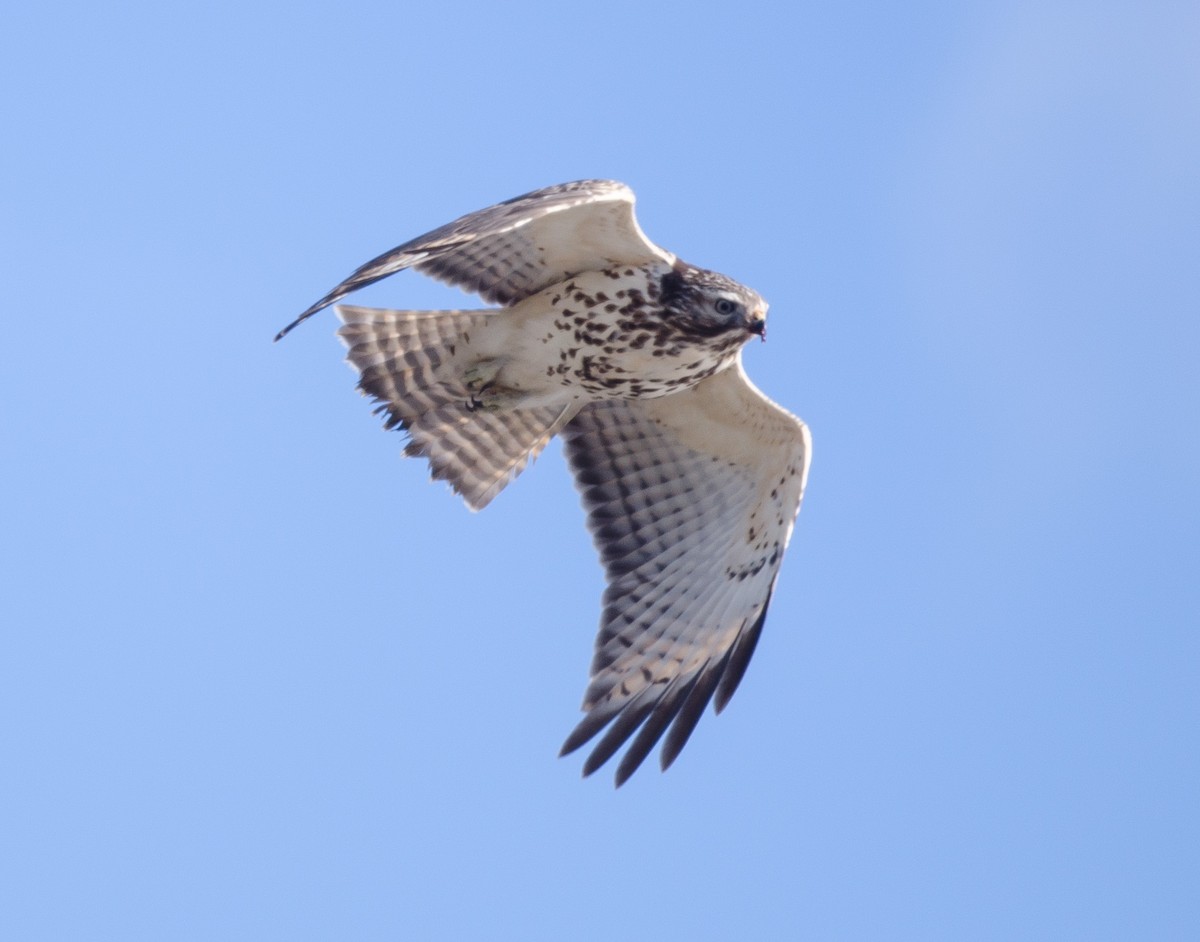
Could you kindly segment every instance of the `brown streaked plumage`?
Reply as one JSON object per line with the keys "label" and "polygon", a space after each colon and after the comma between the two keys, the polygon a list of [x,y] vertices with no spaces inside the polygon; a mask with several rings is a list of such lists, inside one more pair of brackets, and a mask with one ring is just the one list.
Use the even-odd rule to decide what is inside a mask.
{"label": "brown streaked plumage", "polygon": [[353,291],[410,266],[503,306],[484,310],[412,311],[339,306],[348,358],[360,374],[359,387],[410,440],[405,453],[428,458],[434,478],[447,480],[474,510],[485,506],[560,433],[609,582],[581,721],[566,741],[564,755],[604,732],[583,767],[588,775],[628,743],[615,777],[622,784],[663,736],[662,768],[672,764],[710,700],[720,712],[740,682],[758,639],[807,478],[812,443],[804,423],[766,399],[743,373],[740,348],[754,335],[764,336],[766,305],[755,292],[722,275],[691,266],[645,239],[633,215],[633,191],[614,181],[581,181],[542,189],[463,217],[378,257],[356,271],[276,336]]}

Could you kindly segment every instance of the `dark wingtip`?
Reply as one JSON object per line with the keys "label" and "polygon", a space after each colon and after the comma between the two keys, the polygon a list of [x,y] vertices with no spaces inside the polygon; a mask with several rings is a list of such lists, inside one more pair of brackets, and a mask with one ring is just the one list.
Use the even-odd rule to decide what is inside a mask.
{"label": "dark wingtip", "polygon": [[[586,778],[590,776],[608,760],[611,756],[612,752],[598,753],[594,751],[588,756],[583,765],[582,770],[582,777]],[[611,751],[615,751],[616,747],[615,748]]]}
{"label": "dark wingtip", "polygon": [[658,743],[663,734],[676,718],[690,696],[702,674],[694,674],[685,679],[676,678],[659,697],[652,710],[622,758],[616,773],[616,783],[618,787],[636,771]]}
{"label": "dark wingtip", "polygon": [[589,775],[607,762],[637,730],[653,709],[653,701],[648,702],[651,689],[649,686],[624,705],[599,742],[588,756],[584,764],[584,776]]}
{"label": "dark wingtip", "polygon": [[774,586],[772,585],[763,604],[761,611],[753,624],[741,632],[730,651],[727,665],[717,687],[714,698],[714,709],[718,714],[724,710],[740,684],[760,638]]}
{"label": "dark wingtip", "polygon": [[720,662],[705,666],[681,705],[666,736],[660,755],[660,767],[664,772],[672,765],[682,751],[712,698],[713,692],[725,668],[728,656]]}
{"label": "dark wingtip", "polygon": [[572,753],[590,740],[620,712],[620,706],[615,706],[611,704],[594,706],[590,711],[575,727],[564,742],[559,754],[560,758]]}
{"label": "dark wingtip", "polygon": [[653,740],[649,744],[639,748],[640,744],[636,743],[626,752],[618,766],[614,778],[615,787],[619,788],[629,779],[640,766],[653,746]]}
{"label": "dark wingtip", "polygon": [[323,300],[305,310],[302,314],[276,334],[274,338],[274,342],[278,342],[302,322],[315,314],[319,312],[332,303],[332,299],[321,299]]}

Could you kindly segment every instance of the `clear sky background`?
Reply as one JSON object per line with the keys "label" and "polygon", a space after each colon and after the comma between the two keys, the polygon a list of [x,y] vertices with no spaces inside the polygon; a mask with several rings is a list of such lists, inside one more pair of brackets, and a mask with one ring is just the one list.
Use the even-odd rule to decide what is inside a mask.
{"label": "clear sky background", "polygon": [[[15,4],[0,17],[2,265],[7,328],[0,354],[0,622],[0,937],[7,939],[1186,939],[1200,934],[1200,12],[1195,3],[418,4]],[[754,382],[811,424],[816,446],[808,494],[755,661],[726,713],[706,717],[669,774],[648,764],[621,790],[555,753],[577,718],[598,614],[601,574],[557,444],[485,513],[473,515],[385,432],[355,391],[328,313],[274,345],[272,335],[363,260],[460,214],[552,182],[598,175],[631,183],[647,234],[686,259],[749,283],[771,302],[770,340],[746,351]],[[403,308],[463,305],[461,294],[407,272],[355,296],[358,302]]]}

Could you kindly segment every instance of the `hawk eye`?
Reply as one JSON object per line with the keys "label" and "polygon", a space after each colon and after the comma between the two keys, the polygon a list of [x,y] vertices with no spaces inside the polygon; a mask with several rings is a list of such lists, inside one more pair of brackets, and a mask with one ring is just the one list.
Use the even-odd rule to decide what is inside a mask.
{"label": "hawk eye", "polygon": [[736,302],[727,298],[720,298],[715,303],[714,308],[717,313],[723,316],[730,316],[736,313],[741,306]]}

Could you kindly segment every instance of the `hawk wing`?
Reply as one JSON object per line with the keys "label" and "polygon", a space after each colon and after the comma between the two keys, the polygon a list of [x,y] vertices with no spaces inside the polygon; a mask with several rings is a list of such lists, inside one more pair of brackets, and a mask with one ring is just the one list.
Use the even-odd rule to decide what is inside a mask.
{"label": "hawk wing", "polygon": [[661,754],[664,770],[676,759],[713,694],[717,712],[723,709],[739,684],[760,635],[769,599],[803,494],[811,452],[808,427],[762,395],[747,379],[739,357],[736,366],[706,379],[691,390],[664,398],[595,402],[586,407],[562,431],[567,457],[588,514],[588,524],[606,569],[607,587],[589,686],[582,707],[588,713],[564,743],[562,755],[573,751],[611,724],[584,764],[584,775],[591,774],[637,733],[615,773],[618,786],[634,772],[670,725]]}
{"label": "hawk wing", "polygon": [[360,267],[277,335],[276,341],[307,318],[350,293],[409,267],[477,294],[488,302],[509,305],[579,272],[621,265],[639,265],[656,260],[674,261],[674,256],[650,242],[639,228],[634,213],[635,196],[630,188],[616,181],[590,180],[556,185],[534,191],[468,215],[399,246]]}

